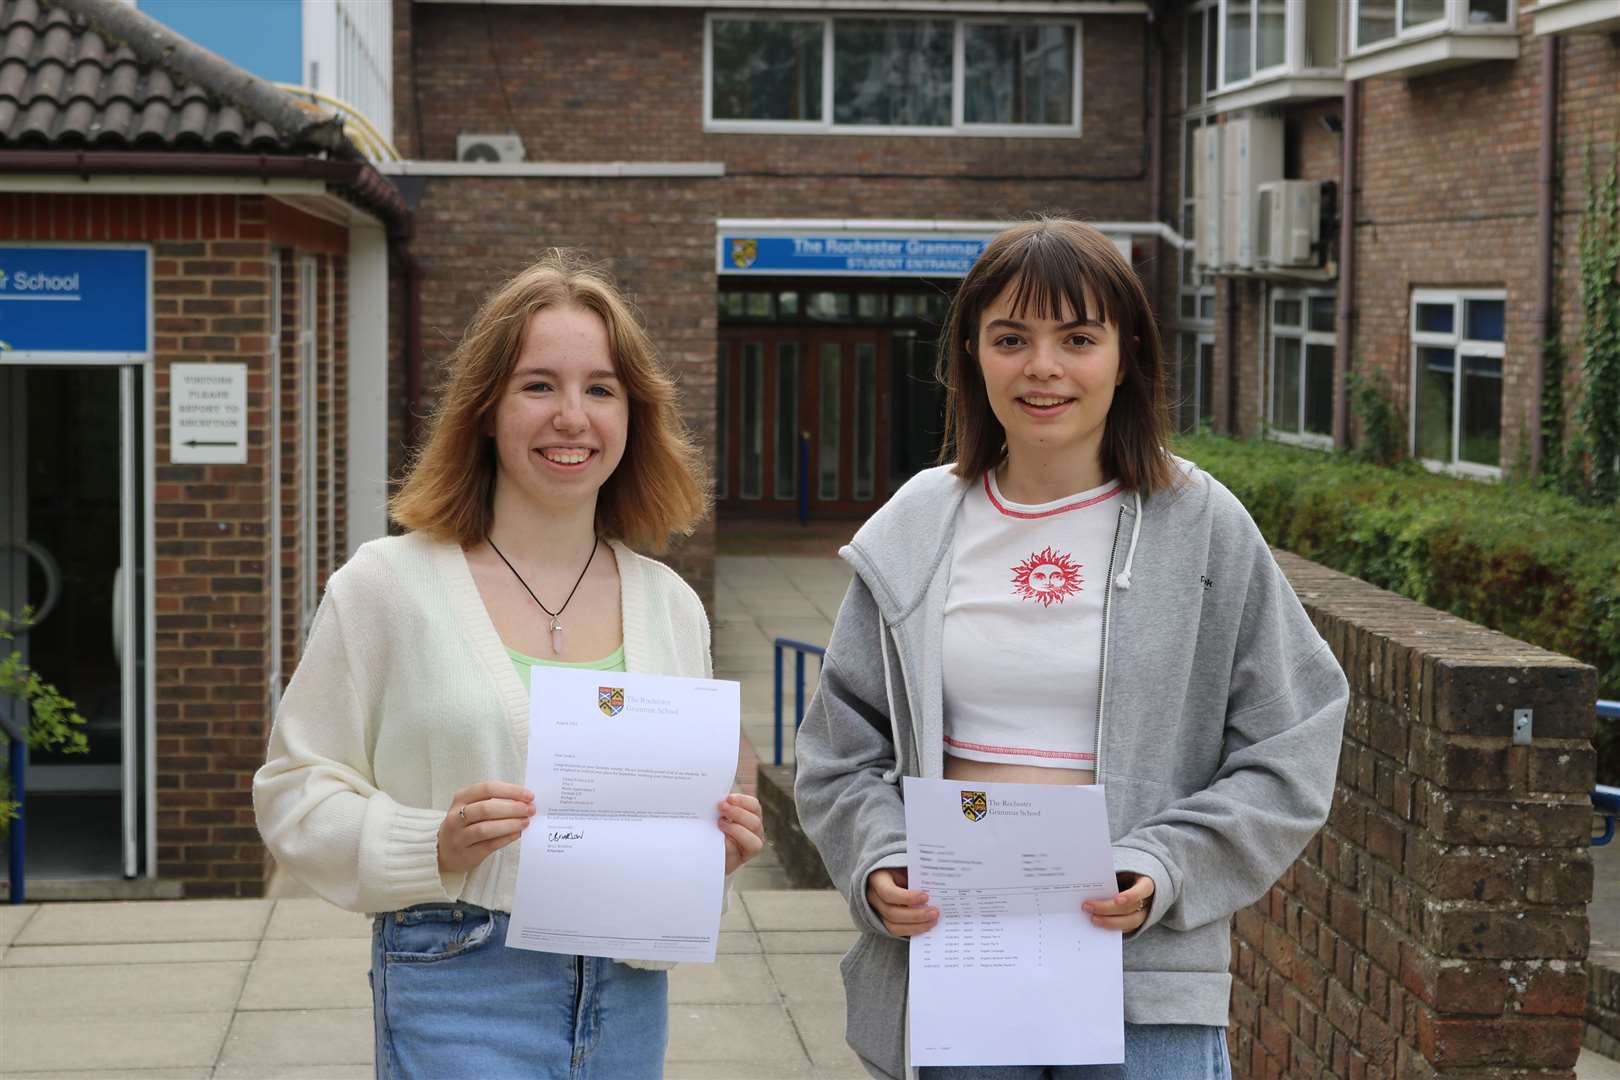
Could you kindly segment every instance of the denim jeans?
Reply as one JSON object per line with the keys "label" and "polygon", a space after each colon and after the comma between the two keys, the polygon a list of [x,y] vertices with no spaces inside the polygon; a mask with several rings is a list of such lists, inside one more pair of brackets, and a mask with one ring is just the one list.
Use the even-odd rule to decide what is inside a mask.
{"label": "denim jeans", "polygon": [[508,914],[460,903],[423,905],[375,916],[371,973],[373,992],[376,1076],[382,1080],[659,1080],[667,1039],[667,973],[631,968],[608,959],[551,954],[505,947]]}
{"label": "denim jeans", "polygon": [[1224,1028],[1199,1025],[1141,1025],[1126,1023],[1124,1064],[1065,1066],[928,1067],[920,1069],[921,1080],[1232,1080]]}

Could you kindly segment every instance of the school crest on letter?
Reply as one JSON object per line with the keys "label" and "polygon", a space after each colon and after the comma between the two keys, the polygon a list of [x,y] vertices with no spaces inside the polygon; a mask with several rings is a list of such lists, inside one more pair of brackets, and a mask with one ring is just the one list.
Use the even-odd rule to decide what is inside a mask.
{"label": "school crest on letter", "polygon": [[757,241],[753,239],[734,239],[731,243],[731,256],[734,266],[740,269],[746,269],[752,266],[757,259]]}
{"label": "school crest on letter", "polygon": [[988,809],[986,793],[982,791],[971,791],[963,790],[961,794],[962,812],[969,821],[976,822],[981,820],[987,815]]}
{"label": "school crest on letter", "polygon": [[625,699],[623,688],[599,687],[598,696],[598,707],[604,715],[610,718],[617,716],[624,709]]}

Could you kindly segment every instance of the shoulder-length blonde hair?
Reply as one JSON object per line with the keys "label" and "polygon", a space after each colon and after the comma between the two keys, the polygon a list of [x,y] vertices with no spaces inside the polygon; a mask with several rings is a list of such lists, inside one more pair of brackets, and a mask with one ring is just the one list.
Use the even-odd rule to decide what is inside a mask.
{"label": "shoulder-length blonde hair", "polygon": [[708,484],[700,453],[678,411],[676,387],[629,303],[605,272],[567,249],[553,249],[492,293],[484,302],[448,362],[449,376],[433,415],[427,441],[410,465],[402,487],[390,501],[392,515],[403,527],[471,547],[486,537],[491,527],[496,458],[490,431],[496,406],[514,367],[533,315],[550,307],[576,306],[597,314],[606,326],[614,369],[625,390],[630,411],[624,456],[597,496],[596,525],[600,535],[653,551],[664,550],[672,534],[689,534],[709,511]]}
{"label": "shoulder-length blonde hair", "polygon": [[1044,318],[1063,319],[1066,308],[1080,321],[1095,317],[1116,327],[1123,380],[1116,389],[1106,420],[1100,455],[1103,473],[1144,496],[1169,485],[1173,475],[1167,443],[1169,430],[1161,339],[1141,281],[1108,237],[1093,227],[1068,218],[1042,217],[1004,229],[983,251],[956,292],[940,341],[937,376],[946,389],[945,428],[939,463],[954,464],[954,474],[973,481],[1006,458],[1005,431],[990,408],[980,364],[966,343],[977,345],[983,311],[1012,284],[1011,308],[1020,316],[1032,307]]}

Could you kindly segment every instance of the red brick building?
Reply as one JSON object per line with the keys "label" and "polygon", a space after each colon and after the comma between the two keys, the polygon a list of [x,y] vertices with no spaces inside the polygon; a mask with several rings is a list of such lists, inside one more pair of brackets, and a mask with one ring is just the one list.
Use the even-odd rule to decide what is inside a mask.
{"label": "red brick building", "polygon": [[35,620],[14,643],[88,718],[89,754],[34,753],[24,803],[29,896],[260,895],[268,870],[251,809],[250,777],[262,758],[270,716],[327,577],[362,540],[383,533],[389,415],[404,411],[388,402],[388,260],[409,218],[397,191],[368,165],[331,121],[116,2],[0,3],[0,296],[0,388],[0,610],[35,607]]}

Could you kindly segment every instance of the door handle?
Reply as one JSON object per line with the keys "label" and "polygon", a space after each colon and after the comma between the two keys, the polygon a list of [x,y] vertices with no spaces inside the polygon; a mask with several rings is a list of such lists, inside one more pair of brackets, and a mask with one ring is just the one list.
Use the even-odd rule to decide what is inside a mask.
{"label": "door handle", "polygon": [[[59,565],[47,549],[35,542],[27,541],[22,543],[5,543],[0,547],[20,551],[39,564],[46,580],[46,595],[44,601],[32,614],[26,625],[19,623],[19,629],[25,632],[31,627],[44,621],[59,603],[62,587],[62,577]],[[26,605],[26,576],[22,593]],[[21,613],[11,612],[12,617],[17,618]]]}

